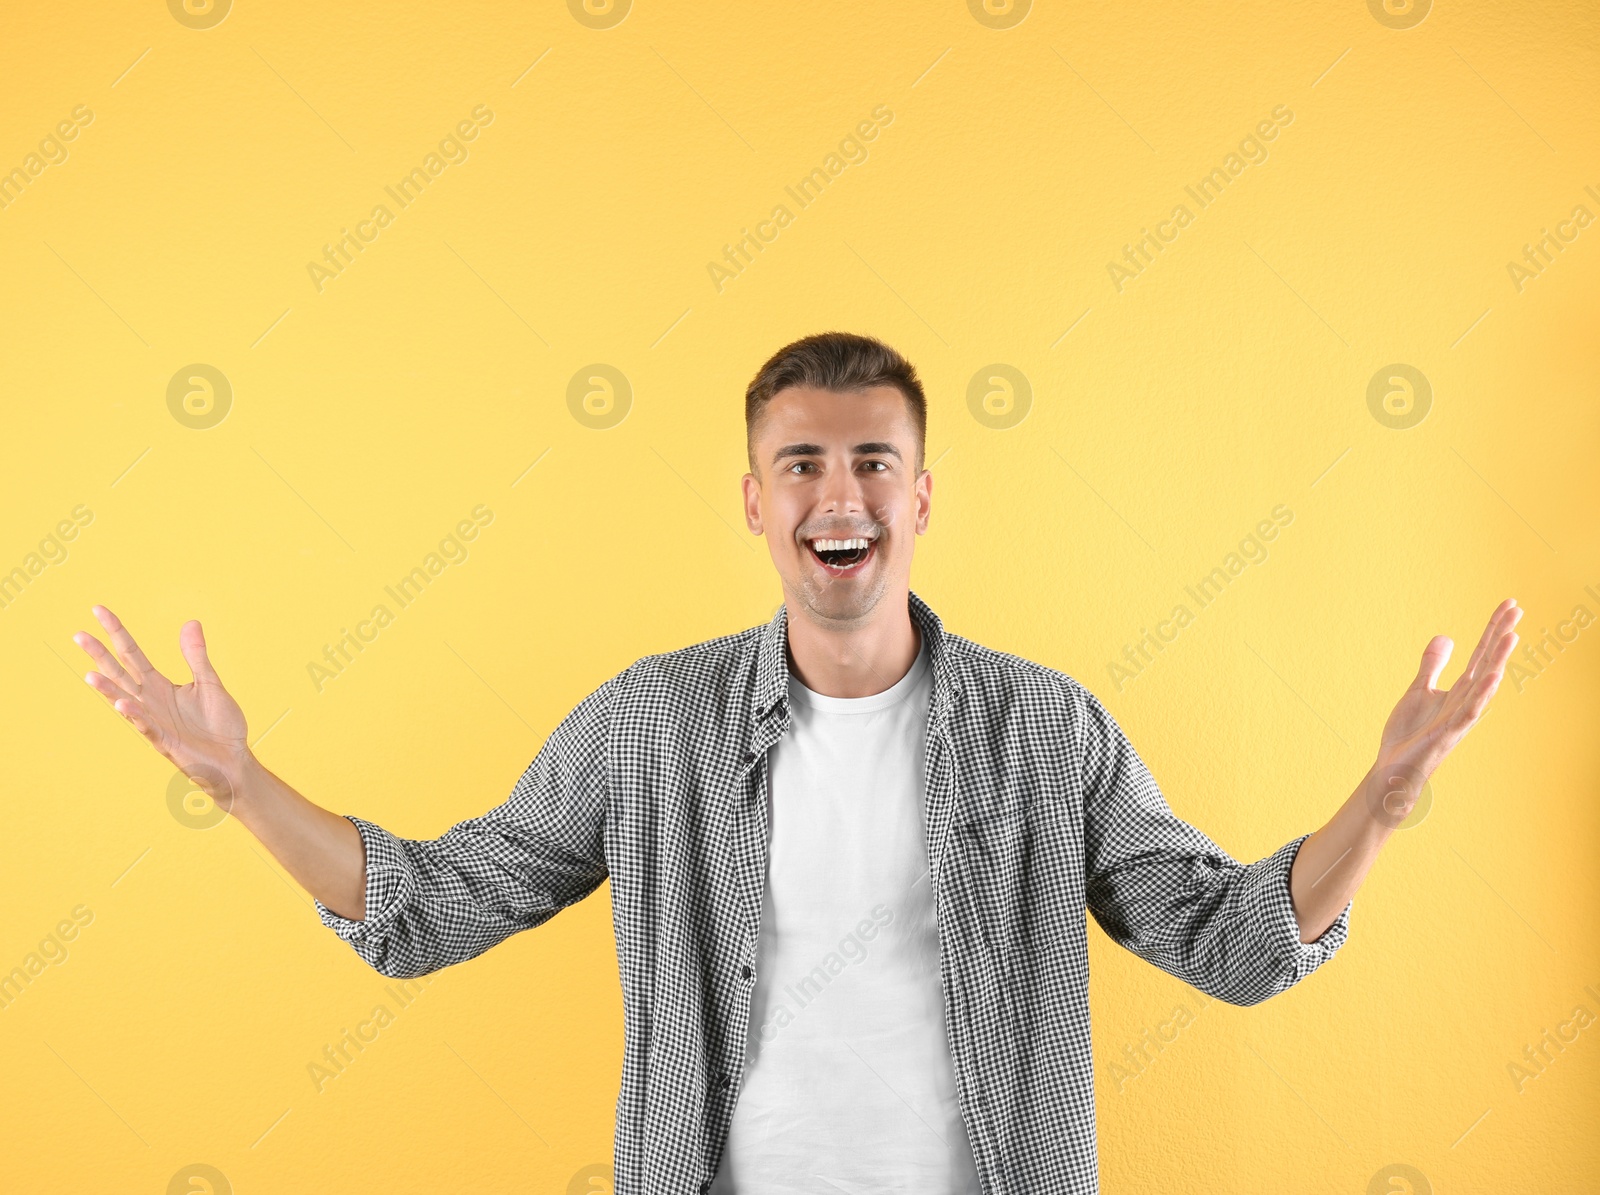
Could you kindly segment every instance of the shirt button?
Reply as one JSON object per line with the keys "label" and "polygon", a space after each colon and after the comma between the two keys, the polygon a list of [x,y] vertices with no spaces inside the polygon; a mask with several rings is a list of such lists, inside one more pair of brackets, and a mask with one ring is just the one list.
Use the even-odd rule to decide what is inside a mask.
{"label": "shirt button", "polygon": [[754,761],[756,757],[753,752],[747,752],[742,756],[742,761],[744,764],[748,764]]}
{"label": "shirt button", "polygon": [[699,1185],[698,1189],[699,1195],[708,1195],[711,1188],[711,1180],[704,1180]]}
{"label": "shirt button", "polygon": [[747,964],[741,967],[741,975],[746,980],[752,979],[754,973],[752,967]]}

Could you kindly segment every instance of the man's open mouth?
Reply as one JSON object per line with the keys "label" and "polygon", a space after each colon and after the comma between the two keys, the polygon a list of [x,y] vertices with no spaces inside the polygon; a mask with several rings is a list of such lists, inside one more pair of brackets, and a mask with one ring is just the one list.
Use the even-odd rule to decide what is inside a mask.
{"label": "man's open mouth", "polygon": [[844,577],[859,571],[876,551],[876,539],[856,537],[844,539],[813,539],[806,542],[813,556],[832,577]]}

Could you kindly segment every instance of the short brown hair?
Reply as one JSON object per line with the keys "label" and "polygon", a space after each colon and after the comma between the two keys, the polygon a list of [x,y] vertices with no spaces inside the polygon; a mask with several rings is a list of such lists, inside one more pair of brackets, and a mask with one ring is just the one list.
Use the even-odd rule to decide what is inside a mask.
{"label": "short brown hair", "polygon": [[926,445],[926,401],[922,385],[912,364],[894,349],[874,338],[845,332],[826,332],[802,338],[780,349],[763,365],[747,388],[745,404],[747,447],[752,472],[759,474],[754,457],[753,434],[764,405],[784,389],[801,385],[838,392],[847,392],[880,385],[894,385],[904,395],[919,437],[917,468],[922,471]]}

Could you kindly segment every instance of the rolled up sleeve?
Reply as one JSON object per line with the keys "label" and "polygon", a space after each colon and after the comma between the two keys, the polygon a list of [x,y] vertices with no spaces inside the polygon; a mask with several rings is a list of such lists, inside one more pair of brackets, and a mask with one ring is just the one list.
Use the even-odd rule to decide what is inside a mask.
{"label": "rolled up sleeve", "polygon": [[1300,928],[1290,893],[1289,879],[1294,861],[1302,844],[1311,835],[1307,834],[1294,839],[1266,858],[1245,869],[1247,921],[1259,927],[1263,946],[1271,955],[1282,959],[1295,970],[1294,983],[1329,959],[1347,939],[1352,902],[1348,902],[1336,919],[1321,936],[1309,943],[1300,941]]}
{"label": "rolled up sleeve", "polygon": [[381,934],[395,919],[417,890],[417,875],[408,862],[403,841],[377,824],[357,816],[346,814],[346,818],[356,826],[364,845],[366,865],[365,894],[366,919],[352,920],[334,913],[318,899],[315,904],[322,921],[346,941],[354,944]]}
{"label": "rolled up sleeve", "polygon": [[538,926],[564,908],[590,894],[606,879],[605,832],[607,789],[606,756],[615,676],[588,695],[556,726],[503,803],[481,815],[458,822],[436,839],[406,839],[365,818],[345,814],[359,831],[366,854],[365,915],[361,920],[346,919],[316,901],[319,918],[379,973],[395,977],[416,977],[475,957],[517,932]]}
{"label": "rolled up sleeve", "polygon": [[1245,865],[1172,811],[1148,769],[1114,719],[1093,694],[1074,681],[1079,711],[1076,747],[1083,781],[1086,903],[1098,923],[1113,941],[1218,1000],[1241,1005],[1255,1004],[1289,988],[1333,957],[1348,936],[1350,907],[1348,902],[1333,925],[1313,942],[1303,944],[1289,889],[1289,873],[1305,835],[1293,839],[1265,858]]}

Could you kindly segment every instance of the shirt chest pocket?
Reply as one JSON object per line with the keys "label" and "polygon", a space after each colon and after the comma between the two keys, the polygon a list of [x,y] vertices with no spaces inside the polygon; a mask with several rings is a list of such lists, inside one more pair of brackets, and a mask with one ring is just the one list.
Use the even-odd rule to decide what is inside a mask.
{"label": "shirt chest pocket", "polygon": [[1001,813],[986,814],[964,821],[955,828],[964,879],[978,909],[986,939],[1002,954],[1016,950],[1045,951],[1062,946],[1068,939],[1067,928],[1084,920],[1083,845],[1081,812],[1074,801],[1038,800]]}

